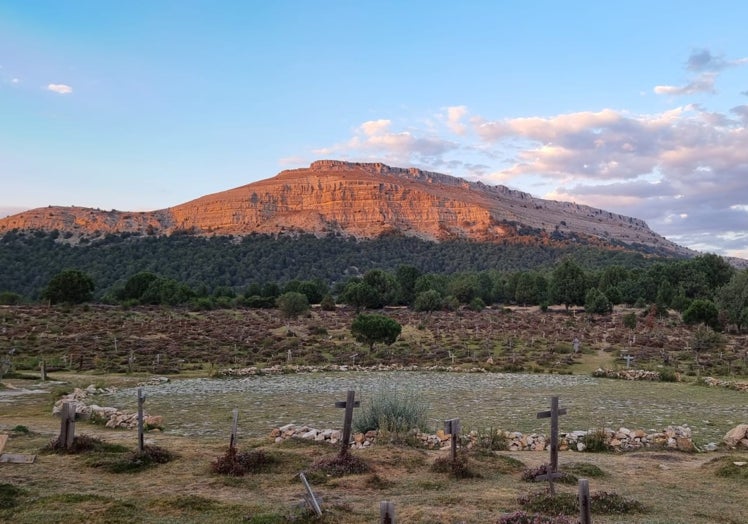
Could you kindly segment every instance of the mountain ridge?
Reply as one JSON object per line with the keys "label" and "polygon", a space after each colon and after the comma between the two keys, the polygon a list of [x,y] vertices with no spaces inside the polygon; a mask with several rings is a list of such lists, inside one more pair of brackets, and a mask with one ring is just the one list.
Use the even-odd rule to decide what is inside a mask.
{"label": "mountain ridge", "polygon": [[582,242],[600,246],[655,251],[673,256],[693,256],[694,252],[672,242],[654,232],[642,220],[579,204],[542,199],[500,185],[492,186],[440,173],[413,168],[392,167],[382,163],[358,163],[335,160],[318,160],[306,168],[285,170],[272,177],[227,190],[206,195],[172,207],[146,212],[109,211],[73,206],[52,206],[30,210],[0,219],[0,233],[12,230],[57,230],[69,239],[113,233],[153,235],[191,234],[202,235],[232,235],[309,233],[319,236],[335,234],[359,238],[373,238],[385,234],[400,234],[438,242],[453,239],[468,239],[483,242],[524,242],[555,243]]}

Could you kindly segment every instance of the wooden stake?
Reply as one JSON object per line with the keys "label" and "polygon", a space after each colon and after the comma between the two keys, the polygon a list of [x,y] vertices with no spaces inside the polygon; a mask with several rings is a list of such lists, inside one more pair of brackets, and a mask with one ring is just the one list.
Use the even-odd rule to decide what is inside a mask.
{"label": "wooden stake", "polygon": [[236,444],[238,427],[238,409],[234,408],[232,412],[233,419],[230,440],[230,449],[234,449]]}
{"label": "wooden stake", "polygon": [[142,391],[142,388],[138,388],[138,411],[137,415],[138,423],[138,449],[140,453],[144,452],[144,422],[143,405],[145,401],[145,396]]}
{"label": "wooden stake", "polygon": [[580,507],[580,524],[591,524],[590,502],[589,485],[588,479],[579,479],[578,486],[578,495]]}
{"label": "wooden stake", "polygon": [[73,444],[75,436],[75,424],[76,406],[75,402],[64,402],[62,407],[61,416],[61,430],[59,440],[60,444],[66,449],[69,449]]}
{"label": "wooden stake", "polygon": [[386,501],[382,501],[380,504],[380,524],[395,524],[395,508],[393,502]]}
{"label": "wooden stake", "polygon": [[322,515],[322,511],[319,503],[313,492],[311,487],[302,471],[299,476],[307,492],[308,497],[307,495],[306,499],[309,504],[317,515],[320,516]]}

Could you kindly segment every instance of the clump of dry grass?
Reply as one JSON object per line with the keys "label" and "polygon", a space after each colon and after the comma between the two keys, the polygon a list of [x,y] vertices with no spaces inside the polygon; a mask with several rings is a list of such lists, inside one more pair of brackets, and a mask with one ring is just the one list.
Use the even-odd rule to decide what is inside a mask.
{"label": "clump of dry grass", "polygon": [[576,524],[578,520],[573,520],[562,515],[554,516],[550,516],[538,514],[532,514],[522,511],[519,511],[500,517],[496,524]]}
{"label": "clump of dry grass", "polygon": [[144,446],[143,451],[131,451],[124,456],[117,454],[113,458],[111,454],[103,454],[90,461],[90,465],[96,468],[100,468],[112,473],[135,473],[154,466],[158,464],[164,464],[172,461],[178,457],[175,454],[164,448],[157,446]]}
{"label": "clump of dry grass", "polygon": [[439,473],[448,473],[455,478],[459,479],[474,478],[479,478],[482,476],[470,467],[468,456],[466,453],[458,453],[454,461],[449,457],[440,457],[435,460],[431,467],[431,471]]}
{"label": "clump of dry grass", "polygon": [[248,473],[257,473],[267,471],[268,466],[276,462],[276,459],[262,450],[255,450],[248,452],[238,452],[235,447],[229,447],[226,453],[211,463],[211,468],[215,473],[237,477],[246,475]]}
{"label": "clump of dry grass", "polygon": [[93,452],[97,452],[114,453],[127,451],[126,447],[114,444],[109,444],[96,437],[85,435],[79,435],[74,437],[72,444],[68,447],[60,441],[59,436],[51,441],[42,451],[60,454],[79,454]]}
{"label": "clump of dry grass", "polygon": [[359,457],[355,456],[350,453],[339,454],[333,457],[324,457],[319,459],[312,464],[310,468],[311,471],[321,471],[330,476],[337,477],[354,474],[368,473],[372,471],[372,467],[364,460]]}
{"label": "clump of dry grass", "polygon": [[[554,495],[546,491],[527,494],[519,497],[518,501],[520,505],[528,510],[549,515],[573,515],[579,512],[579,502],[576,493],[559,493]],[[643,513],[647,510],[643,504],[635,500],[626,498],[613,492],[600,491],[590,494],[590,507],[593,514],[620,514]]]}

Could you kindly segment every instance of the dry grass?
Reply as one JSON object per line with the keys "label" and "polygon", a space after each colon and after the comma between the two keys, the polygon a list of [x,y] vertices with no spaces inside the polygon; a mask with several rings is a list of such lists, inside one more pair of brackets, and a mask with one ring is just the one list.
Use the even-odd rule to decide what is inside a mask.
{"label": "dry grass", "polygon": [[[210,464],[225,453],[225,442],[160,435],[154,437],[160,447],[180,450],[178,459],[149,470],[121,476],[90,466],[82,455],[39,454],[34,465],[2,464],[1,469],[0,492],[10,494],[0,512],[0,521],[27,523],[44,521],[73,522],[289,522],[309,518],[305,509],[299,507],[305,494],[297,474],[334,454],[337,448],[320,444],[293,442],[276,445],[262,439],[246,443],[254,453],[261,451],[274,457],[272,471],[235,478],[214,473]],[[351,454],[371,467],[369,472],[347,472],[344,476],[315,475],[309,477],[325,513],[321,523],[375,522],[380,500],[395,501],[398,521],[412,523],[457,522],[496,522],[501,515],[523,509],[519,499],[537,491],[540,485],[521,482],[522,469],[540,467],[548,458],[545,453],[523,452],[482,453],[468,457],[471,470],[477,474],[468,479],[432,472],[432,465],[447,457],[449,452],[380,445]],[[560,468],[582,473],[604,471],[604,476],[589,475],[592,492],[614,493],[644,506],[647,512],[621,515],[592,514],[596,523],[733,523],[744,522],[746,477],[739,474],[724,475],[725,468],[748,459],[748,454],[687,454],[679,453],[581,454],[561,453]],[[36,453],[50,441],[50,435],[33,431],[27,434],[12,432],[7,449],[19,453]],[[101,440],[118,444],[132,438],[132,433],[92,428]],[[574,486],[557,485],[557,491],[567,498],[576,491]]]}

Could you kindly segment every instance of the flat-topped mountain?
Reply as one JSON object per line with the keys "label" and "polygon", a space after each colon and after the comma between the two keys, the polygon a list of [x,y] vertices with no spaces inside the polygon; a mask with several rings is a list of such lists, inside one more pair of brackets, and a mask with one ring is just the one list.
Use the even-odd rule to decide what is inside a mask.
{"label": "flat-topped mountain", "polygon": [[553,244],[577,241],[603,246],[626,246],[673,255],[687,255],[693,253],[655,233],[641,220],[577,204],[540,199],[523,192],[412,168],[407,169],[392,167],[379,163],[355,163],[321,159],[304,168],[283,171],[274,177],[199,198],[170,208],[148,212],[103,211],[89,208],[53,206],[26,211],[0,220],[0,233],[11,230],[55,230],[72,239],[109,233],[131,233],[147,235],[170,235],[178,232],[201,235],[230,235],[311,233],[320,236],[334,234],[370,239],[385,234],[399,234],[430,240],[469,239],[484,242],[536,242]]}

